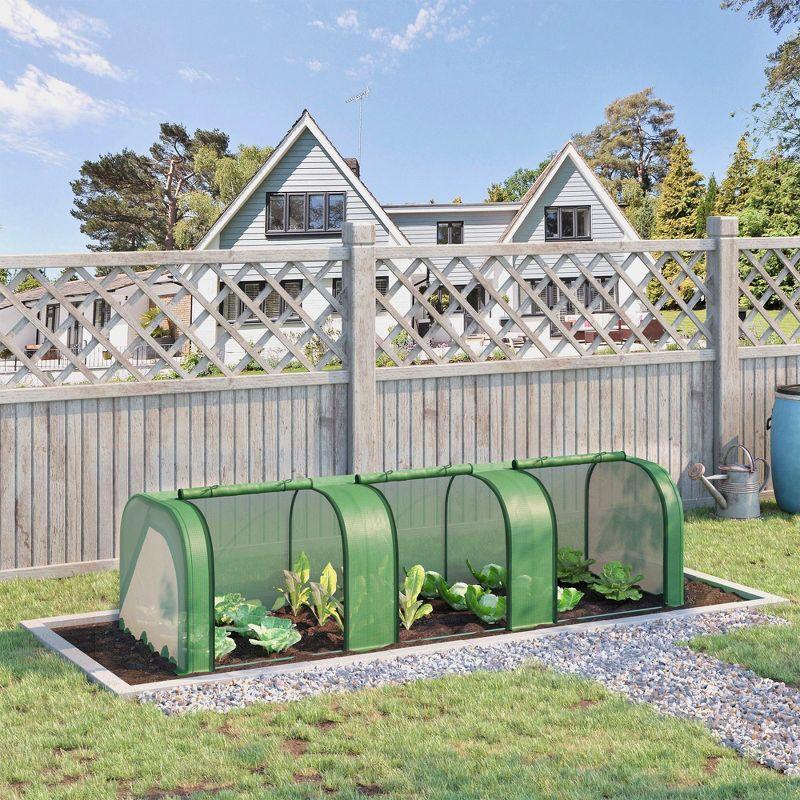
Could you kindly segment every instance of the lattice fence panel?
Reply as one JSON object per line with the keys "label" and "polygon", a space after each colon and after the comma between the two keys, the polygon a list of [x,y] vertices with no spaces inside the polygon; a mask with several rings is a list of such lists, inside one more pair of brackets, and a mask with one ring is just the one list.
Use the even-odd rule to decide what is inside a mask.
{"label": "lattice fence panel", "polygon": [[706,318],[705,250],[655,253],[644,250],[626,253],[497,255],[475,257],[457,255],[450,258],[415,256],[411,247],[408,259],[378,257],[377,268],[390,276],[388,290],[376,293],[377,303],[391,322],[376,332],[376,355],[380,361],[399,366],[424,363],[442,364],[463,361],[505,360],[707,348],[711,345],[711,333]]}
{"label": "lattice fence panel", "polygon": [[761,249],[740,248],[739,271],[739,319],[740,345],[755,346],[778,344],[791,344],[800,341],[800,312],[797,307],[800,300],[800,245],[786,248],[768,247]]}
{"label": "lattice fence panel", "polygon": [[78,382],[95,384],[122,380],[139,382],[167,378],[188,379],[212,375],[235,376],[260,372],[274,374],[289,371],[317,371],[341,366],[345,360],[341,302],[331,293],[332,275],[342,275],[340,259],[308,263],[288,260],[276,263],[256,262],[232,265],[219,263],[161,264],[139,271],[128,265],[113,266],[103,276],[84,266],[15,269],[7,285],[0,283],[0,382],[6,386],[53,385]]}

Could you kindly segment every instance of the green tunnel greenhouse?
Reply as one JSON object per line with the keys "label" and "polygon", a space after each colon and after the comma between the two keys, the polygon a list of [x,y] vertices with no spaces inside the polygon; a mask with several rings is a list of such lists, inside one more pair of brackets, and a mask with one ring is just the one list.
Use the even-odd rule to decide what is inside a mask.
{"label": "green tunnel greenhouse", "polygon": [[467,464],[356,475],[197,488],[135,495],[128,501],[122,519],[120,545],[120,626],[172,661],[180,675],[214,670],[215,597],[234,591],[272,608],[278,586],[298,553],[305,552],[315,575],[329,562],[341,569],[343,651],[362,652],[388,647],[399,641],[398,598],[406,568],[417,563],[442,575],[447,582],[471,580],[466,564],[497,563],[507,569],[505,629],[515,631],[556,623],[556,551],[565,544],[599,562],[618,558],[641,575],[641,589],[662,597],[665,607],[683,604],[683,513],[678,491],[668,474],[656,464],[614,452],[476,465]]}

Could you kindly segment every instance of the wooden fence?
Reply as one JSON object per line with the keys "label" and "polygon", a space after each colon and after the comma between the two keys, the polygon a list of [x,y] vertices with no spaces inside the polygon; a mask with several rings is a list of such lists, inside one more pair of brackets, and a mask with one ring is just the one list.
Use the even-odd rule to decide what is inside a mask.
{"label": "wooden fence", "polygon": [[[136,491],[451,463],[618,449],[664,464],[678,483],[687,508],[707,503],[707,497],[685,472],[695,460],[712,466],[726,444],[739,441],[768,457],[766,430],[775,384],[800,382],[799,239],[737,239],[735,219],[710,218],[708,239],[683,241],[546,243],[482,246],[376,247],[370,225],[347,225],[343,247],[180,253],[143,253],[0,257],[0,267],[12,268],[11,283],[0,287],[0,344],[16,362],[9,381],[0,387],[0,577],[63,574],[115,564],[119,519],[127,498]],[[66,342],[66,333],[77,326],[89,333],[77,349]],[[130,355],[143,346],[158,354],[143,368]],[[40,283],[38,293],[13,292],[27,274]],[[45,321],[47,305],[66,307],[65,319]],[[44,369],[48,354],[55,350],[59,367]],[[177,311],[189,296],[193,310],[188,318]],[[96,300],[108,303],[110,311],[96,318]],[[25,331],[39,333],[33,345],[24,342]],[[172,341],[157,334],[167,320]],[[95,267],[112,268],[104,277],[93,274]],[[117,296],[120,284],[128,287],[124,302]],[[142,320],[141,303],[152,311]]]}

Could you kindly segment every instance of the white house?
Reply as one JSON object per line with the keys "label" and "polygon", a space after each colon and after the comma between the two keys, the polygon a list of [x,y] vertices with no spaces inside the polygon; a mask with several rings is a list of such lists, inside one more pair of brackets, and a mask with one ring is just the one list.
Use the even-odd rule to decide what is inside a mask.
{"label": "white house", "polygon": [[[308,111],[304,111],[257,173],[206,234],[196,249],[236,249],[303,246],[340,243],[344,220],[374,222],[377,245],[470,244],[480,245],[534,241],[570,242],[639,239],[637,233],[571,142],[565,144],[520,202],[507,203],[381,205],[363,182],[357,160],[343,158]],[[289,330],[293,323],[290,311],[274,291],[260,304],[263,312]],[[522,310],[548,335],[561,336],[529,301],[514,294],[512,308],[522,299]],[[267,285],[254,273],[240,282],[251,300],[263,296]],[[283,275],[283,288],[294,298],[303,290],[303,277],[299,272]],[[231,296],[223,309],[228,319],[235,320],[245,313],[244,303]],[[321,295],[312,291],[304,300],[302,309],[310,314],[324,305]],[[384,311],[377,316],[377,332],[383,336],[394,327],[394,319]],[[250,341],[257,341],[265,330],[252,315],[243,325],[251,330]],[[458,290],[470,283],[468,271],[451,273],[450,279]],[[342,284],[339,271],[331,271],[326,289],[337,295]],[[211,299],[220,291],[217,277],[209,274],[204,294]],[[543,270],[531,263],[524,273],[532,282],[542,276]],[[398,293],[392,300],[398,310],[408,306],[411,297]],[[556,286],[547,289],[547,304],[554,308],[559,300]],[[476,309],[485,301],[480,287],[468,299]],[[236,360],[242,356],[241,350],[229,341],[226,358]],[[388,285],[389,275],[379,269],[376,280],[379,291]],[[558,271],[567,284],[579,274],[576,268]],[[214,341],[213,320],[203,322],[209,343]],[[503,311],[495,306],[491,315],[499,329],[503,319]],[[596,270],[596,277],[611,276],[611,267]],[[463,310],[454,322],[463,329],[465,323]],[[572,306],[562,303],[561,316],[568,316]],[[582,300],[593,299],[583,293],[596,290],[582,286]],[[608,318],[604,302],[599,319]],[[427,278],[423,272],[414,279],[421,283]],[[423,333],[426,319],[417,319]]]}

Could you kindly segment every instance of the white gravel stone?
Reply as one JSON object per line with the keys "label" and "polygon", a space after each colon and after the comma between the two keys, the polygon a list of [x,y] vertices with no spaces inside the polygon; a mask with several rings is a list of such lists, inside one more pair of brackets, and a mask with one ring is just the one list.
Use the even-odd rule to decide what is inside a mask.
{"label": "white gravel stone", "polygon": [[555,671],[594,680],[634,701],[649,704],[662,713],[703,722],[721,742],[767,766],[794,775],[800,775],[800,690],[762,677],[748,670],[690,650],[685,643],[697,635],[724,633],[742,627],[760,624],[788,624],[785,620],[744,609],[691,616],[563,633],[516,643],[476,645],[438,653],[399,655],[395,658],[335,667],[322,663],[312,671],[268,677],[195,684],[143,694],[139,701],[153,703],[167,715],[203,710],[222,712],[260,702],[285,702],[320,694],[346,692],[388,685],[399,685],[422,679],[484,671],[513,670],[532,660]]}

